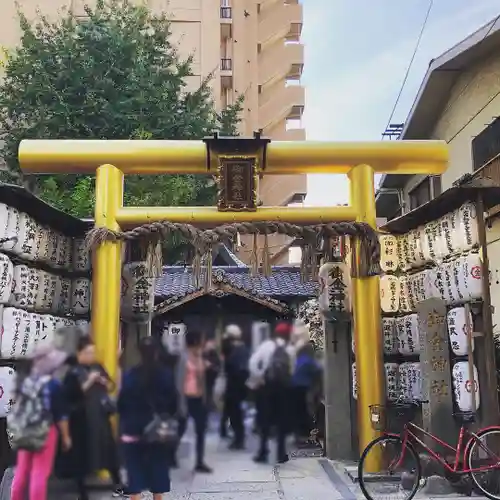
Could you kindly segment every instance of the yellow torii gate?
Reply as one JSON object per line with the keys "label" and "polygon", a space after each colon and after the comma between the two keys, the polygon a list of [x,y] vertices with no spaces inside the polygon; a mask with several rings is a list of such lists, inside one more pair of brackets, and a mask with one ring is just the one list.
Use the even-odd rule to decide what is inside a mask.
{"label": "yellow torii gate", "polygon": [[[28,174],[96,174],[95,226],[116,230],[159,221],[214,225],[236,222],[276,221],[305,224],[351,221],[364,222],[376,229],[374,173],[438,175],[445,171],[448,161],[447,145],[440,141],[405,141],[361,143],[308,142],[272,142],[266,146],[266,167],[259,173],[264,175],[323,174],[347,174],[350,181],[350,206],[330,207],[264,207],[251,211],[220,211],[215,207],[123,207],[124,175],[206,174],[216,172],[207,169],[207,145],[201,141],[135,140],[25,140],[20,143],[19,158],[21,169]],[[384,403],[384,376],[381,342],[381,319],[378,277],[356,277],[352,281],[356,341],[355,345],[358,382],[359,447],[361,451],[378,433],[372,429],[369,406]],[[119,340],[121,261],[121,243],[105,241],[97,248],[94,261],[92,299],[92,327],[97,348],[105,367],[113,378],[117,375],[117,356]],[[378,461],[375,457],[369,465],[373,471],[378,470]]]}

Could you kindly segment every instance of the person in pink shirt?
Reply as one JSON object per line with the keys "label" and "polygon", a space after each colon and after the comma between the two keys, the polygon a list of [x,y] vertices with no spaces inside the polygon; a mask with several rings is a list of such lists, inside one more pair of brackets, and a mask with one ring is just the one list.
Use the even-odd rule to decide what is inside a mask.
{"label": "person in pink shirt", "polygon": [[205,438],[207,426],[207,418],[208,414],[207,410],[205,392],[205,377],[206,365],[203,355],[203,337],[199,332],[193,331],[188,331],[185,338],[187,351],[178,361],[179,365],[177,373],[181,394],[181,400],[185,401],[185,416],[179,420],[180,425],[179,432],[181,438],[186,429],[188,418],[192,418],[195,426],[196,440],[196,457],[195,472],[204,473],[211,473],[212,469],[204,462],[205,442]]}

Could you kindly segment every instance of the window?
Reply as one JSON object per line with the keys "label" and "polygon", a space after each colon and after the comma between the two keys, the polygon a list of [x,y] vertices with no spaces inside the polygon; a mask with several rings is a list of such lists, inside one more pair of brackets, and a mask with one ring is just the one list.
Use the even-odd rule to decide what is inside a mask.
{"label": "window", "polygon": [[421,182],[413,189],[409,192],[410,206],[410,210],[413,210],[421,206],[440,195],[442,191],[441,184],[441,176],[429,176]]}
{"label": "window", "polygon": [[482,167],[487,163],[500,154],[500,118],[497,118],[477,136],[472,141],[472,147],[473,169],[475,171]]}
{"label": "window", "polygon": [[431,200],[431,187],[430,178],[428,177],[414,188],[409,194],[410,202],[410,210],[413,210],[426,203]]}
{"label": "window", "polygon": [[441,180],[441,176],[433,176],[432,179],[432,199],[433,199],[437,197],[442,194]]}

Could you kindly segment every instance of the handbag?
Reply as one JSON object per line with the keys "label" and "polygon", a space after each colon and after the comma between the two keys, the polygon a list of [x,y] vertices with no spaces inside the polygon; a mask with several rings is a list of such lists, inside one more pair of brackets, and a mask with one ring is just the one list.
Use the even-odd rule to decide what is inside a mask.
{"label": "handbag", "polygon": [[111,416],[115,414],[117,411],[116,403],[114,399],[110,396],[107,394],[101,398],[101,405],[104,412],[107,416]]}
{"label": "handbag", "polygon": [[179,439],[179,424],[178,419],[169,415],[157,412],[154,405],[150,400],[149,405],[153,413],[153,419],[148,423],[144,429],[142,437],[142,441],[146,443],[153,443],[162,444],[172,448],[177,446]]}
{"label": "handbag", "polygon": [[176,447],[179,440],[179,422],[174,418],[166,415],[162,415],[155,413],[152,420],[150,422],[145,428],[143,434],[143,441],[147,443],[154,443],[166,445],[170,447]]}

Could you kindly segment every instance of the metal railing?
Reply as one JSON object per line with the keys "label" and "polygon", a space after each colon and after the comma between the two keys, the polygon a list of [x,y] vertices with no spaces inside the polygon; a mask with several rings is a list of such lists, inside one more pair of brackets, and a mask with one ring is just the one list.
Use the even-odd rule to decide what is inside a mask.
{"label": "metal railing", "polygon": [[220,10],[220,18],[223,19],[231,19],[232,17],[232,8],[230,7],[221,7]]}
{"label": "metal railing", "polygon": [[220,63],[220,67],[222,71],[232,71],[232,59],[224,58],[222,58]]}

